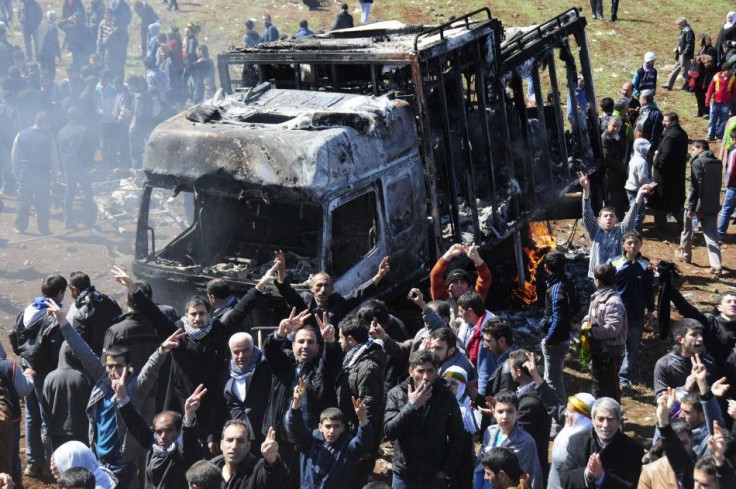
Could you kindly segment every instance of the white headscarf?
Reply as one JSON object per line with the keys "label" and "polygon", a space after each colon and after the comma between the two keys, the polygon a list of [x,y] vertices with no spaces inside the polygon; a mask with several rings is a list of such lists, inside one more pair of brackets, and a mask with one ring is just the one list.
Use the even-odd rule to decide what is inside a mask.
{"label": "white headscarf", "polygon": [[[573,410],[573,420],[572,425],[565,425],[554,440],[553,449],[553,456],[566,454],[569,440],[571,436],[591,428],[592,424],[591,419],[580,412]],[[590,393],[578,393],[575,397],[592,408],[595,399]]]}
{"label": "white headscarf", "polygon": [[458,381],[458,390],[456,396],[461,412],[465,430],[470,433],[476,433],[478,428],[472,407],[470,397],[466,394],[467,372],[461,367],[455,365],[450,367],[444,372],[443,377],[447,378],[451,378]]}
{"label": "white headscarf", "polygon": [[[736,19],[736,11],[729,11],[726,17],[726,20],[723,26],[723,29],[727,29],[731,28],[734,24]],[[731,19],[729,22],[729,18]]]}
{"label": "white headscarf", "polygon": [[95,479],[96,489],[114,489],[118,483],[117,479],[110,470],[101,465],[87,446],[78,441],[70,441],[57,448],[53,455],[58,472],[62,474],[70,468],[81,467],[88,469],[94,474]]}

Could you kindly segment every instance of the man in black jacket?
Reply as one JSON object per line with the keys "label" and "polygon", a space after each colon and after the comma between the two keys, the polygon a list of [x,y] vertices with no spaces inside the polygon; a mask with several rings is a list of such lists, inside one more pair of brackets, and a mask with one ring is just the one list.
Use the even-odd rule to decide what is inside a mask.
{"label": "man in black jacket", "polygon": [[340,324],[339,342],[345,355],[336,381],[338,406],[345,415],[351,436],[357,436],[358,421],[351,399],[359,399],[366,407],[366,411],[373,435],[373,446],[361,459],[356,470],[357,486],[362,486],[364,480],[373,470],[383,436],[384,402],[384,379],[386,364],[386,356],[381,346],[370,339],[368,328],[357,316],[348,316]]}
{"label": "man in black jacket", "polygon": [[[224,322],[211,319],[209,303],[202,297],[194,297],[187,303],[185,317],[175,323],[168,318],[140,289],[136,289],[134,281],[120,267],[113,267],[115,280],[126,286],[133,297],[136,307],[151,323],[161,338],[165,338],[178,329],[183,329],[188,333],[181,346],[172,351],[173,358],[169,373],[167,389],[163,409],[181,412],[189,395],[197,385],[202,384],[212,393],[217,389],[219,376],[228,354],[227,345],[228,339],[245,317],[255,306],[267,284],[271,281],[273,270],[269,270],[243,298]],[[202,412],[211,413],[213,394],[202,399]],[[209,433],[209,418],[205,417],[199,422],[202,433]]]}
{"label": "man in black jacket", "polygon": [[308,429],[316,429],[319,422],[319,416],[322,411],[337,404],[334,387],[338,373],[341,367],[342,353],[336,338],[335,328],[327,322],[327,312],[319,319],[320,329],[319,333],[311,324],[304,324],[310,312],[303,311],[297,315],[293,309],[291,316],[281,321],[277,330],[267,338],[264,347],[264,355],[273,373],[272,384],[263,424],[263,431],[272,426],[276,433],[276,440],[286,448],[281,452],[289,471],[286,488],[298,488],[300,478],[298,453],[293,448],[294,440],[287,431],[284,421],[293,393],[293,387],[301,378],[307,383],[306,406],[301,409]]}
{"label": "man in black jacket", "polygon": [[432,351],[421,350],[412,354],[409,360],[409,378],[395,387],[388,393],[384,425],[386,438],[394,442],[394,453],[392,461],[393,487],[404,487],[408,489],[447,488],[447,476],[453,473],[462,448],[464,428],[459,406],[454,396],[437,376],[437,366]]}
{"label": "man in black jacket", "polygon": [[343,3],[341,7],[341,11],[337,14],[335,22],[331,30],[336,30],[341,29],[350,28],[354,27],[354,23],[353,16],[348,12],[349,8],[348,4]]}
{"label": "man in black jacket", "polygon": [[563,487],[567,489],[584,489],[594,486],[604,489],[627,489],[636,488],[641,470],[642,447],[621,431],[622,415],[620,404],[611,398],[603,397],[598,399],[592,409],[593,429],[572,436],[568,442],[567,458],[560,471],[560,476]]}
{"label": "man in black jacket", "polygon": [[261,447],[262,459],[258,459],[249,452],[250,439],[247,424],[239,420],[229,420],[223,428],[220,447],[223,454],[213,459],[212,463],[222,470],[222,489],[267,489],[282,488],[286,482],[288,470],[279,452],[279,445],[276,439],[276,431],[270,427],[265,440]]}
{"label": "man in black jacket", "polygon": [[672,90],[675,81],[681,72],[684,79],[682,90],[689,91],[688,83],[690,77],[688,73],[694,56],[695,40],[695,35],[693,29],[688,23],[686,17],[680,17],[675,21],[680,30],[680,34],[678,38],[678,44],[673,52],[675,56],[675,64],[671,73],[667,81],[662,87],[668,90]]}
{"label": "man in black jacket", "polygon": [[720,277],[722,269],[720,244],[717,232],[717,220],[720,209],[720,194],[723,171],[723,164],[710,149],[708,143],[703,140],[694,140],[692,144],[693,158],[691,162],[690,181],[690,191],[685,203],[684,225],[680,240],[680,257],[689,263],[691,259],[693,232],[693,217],[697,217],[701,223],[706,244],[711,271],[716,278]]}
{"label": "man in black jacket", "polygon": [[[105,337],[107,331],[123,312],[115,300],[96,290],[87,274],[80,271],[70,273],[69,284],[70,294],[75,301],[67,313],[67,320],[77,330],[97,356],[101,356]],[[150,357],[151,350],[146,358]]]}
{"label": "man in black jacket", "polygon": [[312,277],[309,291],[298,294],[292,287],[286,276],[286,266],[285,257],[283,251],[276,251],[274,264],[279,275],[274,283],[281,295],[290,307],[295,307],[297,312],[308,310],[310,314],[308,322],[317,325],[310,315],[327,313],[328,322],[333,325],[337,325],[345,316],[367,298],[375,294],[378,286],[389,271],[389,261],[387,256],[383,258],[373,278],[346,296],[333,292],[332,278],[325,272],[319,272]]}
{"label": "man in black jacket", "polygon": [[113,372],[112,388],[115,392],[115,401],[120,414],[129,432],[143,448],[147,450],[145,466],[145,489],[179,489],[187,486],[185,474],[189,467],[202,456],[197,430],[195,414],[200,405],[202,396],[207,392],[200,384],[185,402],[184,416],[176,412],[166,410],[154,418],[152,430],[131,402],[125,387],[129,371],[124,370],[121,376]]}
{"label": "man in black jacket", "polygon": [[518,424],[531,435],[535,442],[544,480],[543,485],[546,488],[547,476],[549,469],[548,456],[549,438],[551,426],[551,419],[535,387],[535,383],[528,369],[525,365],[533,354],[520,348],[510,354],[511,374],[514,380],[519,386],[516,391],[519,400],[518,419]]}
{"label": "man in black jacket", "polygon": [[217,391],[213,393],[215,397],[213,402],[214,408],[211,416],[210,433],[204,433],[210,452],[214,454],[219,452],[221,430],[226,420],[237,419],[244,421],[249,425],[249,432],[252,436],[251,453],[255,456],[260,455],[260,446],[266,439],[262,429],[269,393],[271,388],[272,372],[261,350],[255,345],[251,334],[239,332],[232,335],[228,342],[230,354],[230,360],[221,372]]}
{"label": "man in black jacket", "polygon": [[648,200],[647,204],[653,211],[656,230],[666,231],[667,217],[668,212],[678,221],[678,227],[682,228],[682,211],[685,200],[685,191],[686,169],[688,154],[688,135],[679,123],[679,115],[674,112],[666,112],[663,116],[663,123],[664,131],[658,147],[652,162],[652,179],[657,185]]}

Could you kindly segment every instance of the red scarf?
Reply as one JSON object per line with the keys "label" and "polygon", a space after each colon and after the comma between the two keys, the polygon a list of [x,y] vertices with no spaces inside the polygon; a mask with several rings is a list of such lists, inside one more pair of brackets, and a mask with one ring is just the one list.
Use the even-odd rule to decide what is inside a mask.
{"label": "red scarf", "polygon": [[472,365],[476,365],[481,344],[482,340],[481,331],[481,326],[486,315],[486,312],[479,319],[473,330],[466,346],[467,347],[468,355]]}

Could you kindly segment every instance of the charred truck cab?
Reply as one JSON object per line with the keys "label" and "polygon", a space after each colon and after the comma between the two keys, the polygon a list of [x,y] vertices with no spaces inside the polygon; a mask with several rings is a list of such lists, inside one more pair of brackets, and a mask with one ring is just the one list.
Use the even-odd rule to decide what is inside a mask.
{"label": "charred truck cab", "polygon": [[[245,292],[270,267],[275,249],[286,251],[288,271],[297,287],[305,287],[309,275],[323,269],[332,275],[336,291],[346,293],[371,278],[383,256],[390,256],[391,271],[380,291],[383,297],[395,296],[425,278],[433,261],[454,241],[475,241],[487,258],[498,243],[512,236],[517,253],[516,268],[523,277],[520,230],[556,202],[576,184],[575,170],[595,170],[600,156],[600,143],[595,112],[596,105],[584,31],[585,21],[574,8],[542,24],[508,31],[484,8],[439,26],[407,26],[395,22],[379,23],[317,36],[267,43],[218,55],[221,91],[208,101],[159,125],[149,139],[143,163],[147,179],[140,207],[133,272],[165,294],[169,282],[192,293],[214,277],[224,277],[236,291]],[[151,195],[161,191],[192,196],[188,226],[162,246],[157,246]],[[575,96],[578,74],[583,76],[588,105],[563,118],[562,105]]]}

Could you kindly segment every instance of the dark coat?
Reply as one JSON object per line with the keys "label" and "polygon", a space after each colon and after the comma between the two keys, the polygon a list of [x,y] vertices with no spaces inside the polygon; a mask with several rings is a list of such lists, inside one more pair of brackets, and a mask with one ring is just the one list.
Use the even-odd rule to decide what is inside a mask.
{"label": "dark coat", "polygon": [[568,444],[568,456],[560,471],[560,478],[564,489],[587,489],[584,472],[591,454],[595,452],[599,453],[605,472],[605,477],[600,489],[623,489],[636,488],[641,470],[641,460],[643,453],[643,449],[640,444],[619,431],[609,444],[601,448],[592,429],[572,436]]}
{"label": "dark coat", "polygon": [[88,439],[89,431],[89,424],[86,412],[87,405],[92,389],[91,379],[87,376],[81,363],[73,354],[68,344],[64,341],[59,352],[58,368],[49,373],[43,384],[43,398],[40,402],[49,422],[49,431],[52,436],[71,436],[74,440],[84,441]]}
{"label": "dark coat", "polygon": [[455,397],[439,378],[432,385],[432,395],[424,406],[414,409],[408,403],[408,386],[413,384],[411,377],[389,391],[387,398],[384,428],[386,438],[394,442],[394,453],[392,461],[392,469],[395,474],[417,481],[430,480],[439,470],[449,474],[453,474],[462,449],[464,428],[459,406]]}
{"label": "dark coat", "polygon": [[229,366],[225,367],[221,373],[219,381],[219,387],[214,398],[209,433],[203,433],[207,442],[219,443],[223,426],[226,421],[232,419],[248,420],[251,425],[255,439],[251,441],[251,453],[255,456],[260,456],[260,446],[266,438],[262,428],[267,405],[267,401],[271,388],[272,372],[264,356],[261,356],[250,379],[246,381],[246,399],[242,401],[232,392],[233,380],[230,376]]}
{"label": "dark coat", "polygon": [[[258,459],[251,454],[249,452],[245,459],[239,464],[235,473],[227,483],[222,486],[225,489],[278,489],[283,487],[287,479],[288,469],[280,456],[273,465],[268,464],[263,458]],[[220,469],[225,465],[224,457],[221,455],[210,461]]]}
{"label": "dark coat", "polygon": [[[288,409],[296,379],[297,362],[291,348],[291,341],[287,338],[279,338],[273,333],[267,337],[263,350],[266,359],[273,372],[271,390],[262,429],[266,431],[272,426],[277,432],[277,440],[282,441],[288,440],[284,423],[284,417]],[[323,353],[310,362],[304,363],[301,367],[300,376],[307,381],[307,429],[317,428],[320,413],[326,408],[337,406],[334,385],[341,367],[342,351],[336,340],[332,343],[324,343]]]}
{"label": "dark coat", "polygon": [[[275,281],[274,283],[281,295],[287,303],[290,308],[296,307],[298,313],[306,309],[312,314],[318,314],[321,316],[323,312],[327,312],[329,324],[336,325],[350,312],[357,307],[367,298],[375,294],[377,288],[371,280],[346,296],[336,293],[331,294],[327,301],[327,305],[324,309],[318,304],[311,292],[305,291],[300,294],[293,289],[288,278],[283,282]],[[310,317],[309,322],[315,325],[314,319]]]}
{"label": "dark coat", "polygon": [[132,404],[129,402],[123,406],[118,408],[121,415],[129,432],[141,446],[147,449],[145,475],[145,489],[176,489],[188,487],[185,474],[188,469],[193,463],[202,458],[202,452],[196,425],[189,427],[182,425],[181,434],[182,440],[177,447],[163,457],[154,457],[152,446],[155,442],[154,432],[148,425]]}
{"label": "dark coat", "polygon": [[43,13],[42,9],[36,0],[23,0],[19,9],[20,22],[24,32],[34,33],[37,31],[38,27],[43,19]]}
{"label": "dark coat", "polygon": [[543,317],[540,323],[540,328],[545,334],[546,343],[555,344],[570,340],[570,322],[572,317],[580,308],[580,303],[574,286],[567,275],[563,272],[549,275],[546,279],[547,290],[545,296],[545,308]]}
{"label": "dark coat", "polygon": [[653,195],[649,196],[648,205],[652,209],[681,213],[685,200],[685,191],[686,169],[688,154],[688,135],[679,124],[665,131],[657,149],[657,153],[652,166],[652,181],[658,184]]}
{"label": "dark coat", "polygon": [[[181,341],[181,345],[172,351],[172,362],[169,376],[164,409],[168,409],[183,412],[184,403],[198,385],[202,384],[212,393],[217,389],[219,376],[229,356],[228,338],[242,322],[243,318],[254,308],[261,293],[254,287],[239,302],[225,322],[213,320],[210,332],[203,338],[197,341],[187,337]],[[161,339],[165,339],[178,329],[183,329],[181,322],[173,322],[139,289],[133,296],[136,309],[141,311],[151,322]],[[210,413],[212,406],[213,394],[208,394],[201,400],[200,413]],[[201,433],[209,433],[209,417],[204,416],[199,420]]]}
{"label": "dark coat", "polygon": [[134,310],[119,317],[115,320],[115,324],[108,329],[105,333],[103,348],[106,349],[112,346],[122,346],[127,348],[130,353],[132,366],[136,372],[140,372],[150,356],[157,348],[160,344],[161,340],[153,327],[151,323],[143,313]]}
{"label": "dark coat", "polygon": [[720,203],[720,193],[722,181],[723,169],[723,164],[715,155],[712,151],[703,151],[691,161],[690,190],[685,203],[685,208],[694,212],[710,215],[718,214],[721,208]]}
{"label": "dark coat", "polygon": [[549,442],[549,437],[551,426],[551,418],[547,411],[537,390],[532,386],[525,391],[519,398],[518,424],[531,435],[535,442],[538,456],[545,481],[549,470],[548,454]]}
{"label": "dark coat", "polygon": [[40,24],[37,30],[37,43],[36,47],[37,51],[37,59],[42,60],[48,60],[53,61],[56,57],[61,55],[57,26],[49,22],[44,20]]}
{"label": "dark coat", "polygon": [[332,28],[332,30],[336,30],[341,29],[350,28],[354,27],[354,23],[353,16],[345,10],[344,10],[337,14],[336,18],[335,23]]}
{"label": "dark coat", "polygon": [[384,414],[384,379],[386,363],[386,356],[379,343],[371,343],[350,366],[344,366],[338,374],[336,383],[337,389],[338,406],[345,415],[352,434],[356,434],[358,423],[351,400],[351,396],[361,400],[366,406],[368,417],[374,436],[374,449],[377,450],[382,438]]}

